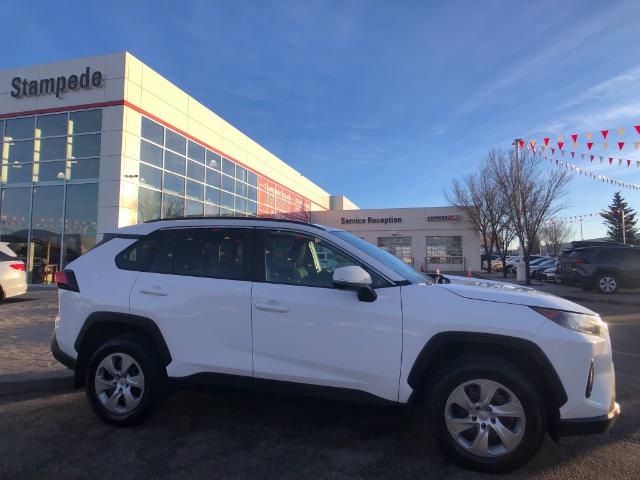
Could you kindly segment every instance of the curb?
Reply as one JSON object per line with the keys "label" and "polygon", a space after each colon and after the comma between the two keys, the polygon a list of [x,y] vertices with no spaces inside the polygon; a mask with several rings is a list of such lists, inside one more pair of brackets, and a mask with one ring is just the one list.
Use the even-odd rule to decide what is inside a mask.
{"label": "curb", "polygon": [[[47,392],[54,392],[71,391],[74,389],[73,382],[73,374],[66,374],[55,376],[43,376],[40,378],[12,381],[4,381],[3,376],[0,376],[0,396],[46,391]],[[10,378],[10,375],[5,376]]]}

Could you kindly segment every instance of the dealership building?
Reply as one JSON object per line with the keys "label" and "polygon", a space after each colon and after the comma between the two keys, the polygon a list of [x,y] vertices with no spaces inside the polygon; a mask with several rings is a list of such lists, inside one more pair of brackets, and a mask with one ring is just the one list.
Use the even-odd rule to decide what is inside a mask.
{"label": "dealership building", "polygon": [[153,219],[192,216],[274,216],[328,224],[348,230],[388,250],[418,268],[458,270],[479,268],[480,248],[478,234],[454,207],[405,209],[361,210],[345,196],[330,194],[127,52],[0,71],[0,136],[2,156],[0,175],[0,237],[26,262],[30,283],[51,283],[55,272],[94,245],[104,231]]}

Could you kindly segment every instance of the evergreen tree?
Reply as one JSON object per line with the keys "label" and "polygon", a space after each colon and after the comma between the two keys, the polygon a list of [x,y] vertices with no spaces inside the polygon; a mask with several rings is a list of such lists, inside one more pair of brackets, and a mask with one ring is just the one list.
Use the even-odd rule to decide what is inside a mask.
{"label": "evergreen tree", "polygon": [[622,212],[624,212],[624,219],[626,239],[626,244],[634,244],[638,230],[636,226],[637,221],[635,218],[636,212],[628,206],[627,202],[622,197],[619,191],[614,194],[612,205],[608,205],[608,211],[604,211],[600,213],[607,227],[607,236],[610,240],[622,243],[623,239]]}

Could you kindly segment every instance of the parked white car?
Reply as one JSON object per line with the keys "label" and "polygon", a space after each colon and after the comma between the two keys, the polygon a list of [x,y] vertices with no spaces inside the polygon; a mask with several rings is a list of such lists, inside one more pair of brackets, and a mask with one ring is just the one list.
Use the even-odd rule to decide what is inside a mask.
{"label": "parked white car", "polygon": [[25,294],[27,290],[26,271],[24,262],[20,260],[6,242],[0,242],[0,303],[9,298]]}
{"label": "parked white car", "polygon": [[[538,450],[546,432],[555,438],[562,435],[604,432],[612,425],[621,410],[615,400],[615,377],[607,326],[594,311],[564,299],[518,286],[458,277],[425,277],[390,254],[345,231],[293,221],[237,218],[208,218],[149,222],[108,233],[102,243],[55,274],[59,292],[59,312],[52,341],[53,356],[75,371],[75,384],[86,388],[89,403],[98,416],[114,425],[130,425],[148,416],[170,389],[206,384],[275,388],[407,406],[423,403],[428,419],[427,429],[451,458],[472,469],[497,472],[512,470],[526,463]],[[321,251],[328,257],[321,262],[316,252]]]}

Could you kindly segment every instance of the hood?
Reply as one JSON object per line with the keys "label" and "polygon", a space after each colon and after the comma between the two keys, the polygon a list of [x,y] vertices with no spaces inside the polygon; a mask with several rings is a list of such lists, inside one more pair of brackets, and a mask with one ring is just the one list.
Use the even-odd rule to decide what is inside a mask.
{"label": "hood", "polygon": [[454,276],[445,276],[452,282],[447,284],[440,284],[441,287],[464,298],[476,300],[549,308],[587,314],[596,315],[596,313],[579,304],[554,295],[536,290],[530,287],[496,281]]}

